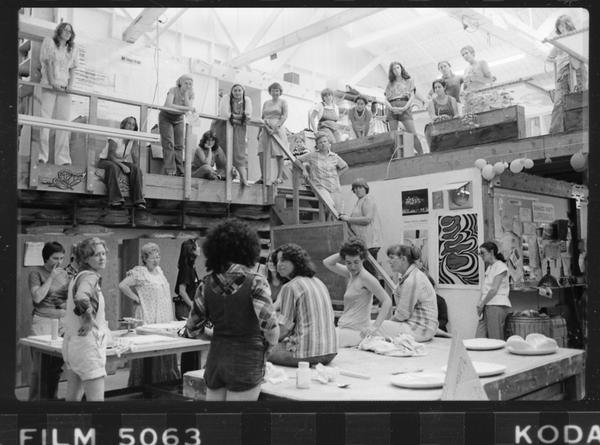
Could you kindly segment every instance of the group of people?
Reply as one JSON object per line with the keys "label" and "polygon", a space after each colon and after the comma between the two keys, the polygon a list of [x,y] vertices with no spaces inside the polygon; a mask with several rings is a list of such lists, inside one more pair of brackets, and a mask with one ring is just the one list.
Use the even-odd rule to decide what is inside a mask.
{"label": "group of people", "polygon": [[[104,241],[98,238],[88,238],[73,246],[70,264],[62,268],[66,250],[59,242],[46,242],[42,250],[43,266],[36,267],[29,273],[29,286],[33,304],[32,335],[51,335],[52,324],[56,323],[63,337],[63,359],[43,356],[42,363],[33,363],[30,387],[30,400],[42,398],[53,399],[57,397],[58,383],[64,366],[67,373],[67,400],[80,400],[84,391],[87,400],[102,400],[104,396],[104,383],[106,358],[105,349],[110,337],[106,321],[101,284],[101,277],[106,266],[107,247]],[[186,319],[192,306],[192,301],[200,281],[195,268],[195,262],[200,253],[197,239],[189,238],[182,243],[178,265],[177,281],[173,293],[160,265],[160,247],[155,243],[147,243],[141,247],[141,264],[132,268],[118,286],[121,292],[134,303],[133,316],[145,324],[166,322]],[[176,356],[163,356],[153,361],[152,382],[165,382],[177,380],[185,372],[199,368],[198,355],[193,353],[182,353],[180,368]],[[142,384],[143,368],[141,360],[133,360],[130,365],[129,386],[138,386]],[[44,379],[46,392],[42,395],[38,384],[40,378]]]}

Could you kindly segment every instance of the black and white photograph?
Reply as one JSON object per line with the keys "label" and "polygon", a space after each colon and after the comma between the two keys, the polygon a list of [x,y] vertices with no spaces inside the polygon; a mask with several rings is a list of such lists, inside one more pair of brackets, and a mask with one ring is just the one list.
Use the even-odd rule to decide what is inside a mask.
{"label": "black and white photograph", "polygon": [[16,296],[16,313],[14,394],[18,401],[146,401],[335,402],[583,400],[589,334],[587,320],[589,141],[589,11],[565,1],[560,7],[281,7],[225,8],[211,2],[197,7],[126,7],[62,7],[46,2],[18,10],[17,151],[16,193]]}

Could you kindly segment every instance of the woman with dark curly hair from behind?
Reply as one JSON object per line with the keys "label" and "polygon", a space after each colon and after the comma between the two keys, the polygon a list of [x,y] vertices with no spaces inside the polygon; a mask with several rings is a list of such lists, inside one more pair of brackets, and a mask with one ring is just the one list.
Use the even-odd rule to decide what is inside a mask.
{"label": "woman with dark curly hair from behind", "polygon": [[[341,246],[340,252],[332,255],[323,260],[323,264],[334,273],[343,277],[348,280],[346,290],[344,294],[344,311],[338,322],[337,333],[340,347],[353,347],[358,345],[363,338],[375,334],[389,314],[392,307],[392,300],[375,277],[364,268],[363,263],[367,255],[367,248],[364,242],[358,238],[351,238]],[[381,305],[378,316],[375,322],[371,324],[371,312],[374,294]]]}
{"label": "woman with dark curly hair from behind", "polygon": [[260,247],[258,236],[247,224],[235,219],[230,219],[219,224],[210,230],[202,247],[209,273],[200,285],[194,299],[194,304],[186,325],[180,335],[193,339],[203,334],[206,323],[210,321],[214,326],[213,335],[204,373],[208,401],[255,401],[258,397],[265,371],[266,358],[271,348],[276,345],[279,337],[279,330],[268,283],[263,275],[251,271],[259,259]]}
{"label": "woman with dark curly hair from behind", "polygon": [[327,364],[333,360],[337,353],[337,340],[332,305],[329,293],[323,282],[315,276],[315,268],[308,254],[303,248],[296,244],[289,243],[281,246],[276,250],[276,266],[278,275],[289,281],[283,285],[279,293],[277,305],[280,309],[279,321],[280,327],[280,342],[274,349],[268,359],[275,364],[286,366],[297,366],[299,361],[305,361],[313,365],[318,363]]}

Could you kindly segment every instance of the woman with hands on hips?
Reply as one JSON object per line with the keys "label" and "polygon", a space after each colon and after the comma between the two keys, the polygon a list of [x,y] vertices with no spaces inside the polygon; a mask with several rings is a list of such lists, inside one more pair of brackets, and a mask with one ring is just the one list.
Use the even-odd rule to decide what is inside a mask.
{"label": "woman with hands on hips", "polygon": [[[344,310],[337,327],[339,347],[350,347],[357,346],[363,338],[375,334],[389,314],[392,307],[392,300],[375,277],[363,267],[363,262],[367,255],[367,249],[363,241],[358,238],[352,238],[341,246],[340,252],[332,255],[323,260],[323,264],[331,271],[349,280],[344,295]],[[374,323],[371,323],[371,310],[374,294],[381,304],[378,316]]]}

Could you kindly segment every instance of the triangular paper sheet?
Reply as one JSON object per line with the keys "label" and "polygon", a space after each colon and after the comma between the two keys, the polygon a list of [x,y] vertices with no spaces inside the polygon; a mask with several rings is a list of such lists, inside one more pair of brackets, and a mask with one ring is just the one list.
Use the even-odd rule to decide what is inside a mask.
{"label": "triangular paper sheet", "polygon": [[441,398],[443,400],[489,400],[485,392],[465,347],[461,337],[458,333],[454,333],[452,339],[447,367],[446,375]]}

